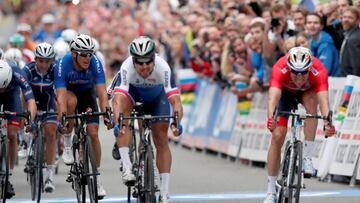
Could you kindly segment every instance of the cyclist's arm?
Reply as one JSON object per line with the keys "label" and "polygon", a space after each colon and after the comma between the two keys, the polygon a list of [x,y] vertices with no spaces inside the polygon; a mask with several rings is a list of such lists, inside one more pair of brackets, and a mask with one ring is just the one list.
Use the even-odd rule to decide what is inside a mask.
{"label": "cyclist's arm", "polygon": [[269,91],[268,106],[268,112],[267,116],[268,118],[272,118],[275,111],[277,105],[280,99],[282,93],[280,89],[276,87],[270,87]]}
{"label": "cyclist's arm", "polygon": [[35,119],[36,114],[37,110],[37,108],[36,104],[35,99],[31,99],[27,101],[27,106],[29,113],[30,111],[31,116],[31,120],[34,121]]}
{"label": "cyclist's arm", "polygon": [[321,91],[317,93],[317,98],[319,103],[320,111],[323,116],[328,116],[329,110],[330,110],[329,108],[328,91]]}
{"label": "cyclist's arm", "polygon": [[128,94],[130,77],[129,72],[130,72],[127,68],[128,62],[129,61],[125,60],[120,69],[121,74],[122,78],[120,84],[117,85],[114,90],[114,97],[112,101],[112,105],[114,117],[114,121],[117,125],[119,121],[119,113],[126,113],[130,111],[130,109],[126,109],[127,106],[131,106],[131,104],[128,104],[132,102],[129,95]]}
{"label": "cyclist's arm", "polygon": [[58,116],[57,120],[60,121],[61,121],[61,117],[63,112],[67,113],[67,98],[66,100],[67,94],[67,89],[65,88],[57,88],[56,90],[57,100],[58,106],[57,104],[58,112]]}
{"label": "cyclist's arm", "polygon": [[63,64],[63,60],[61,60],[55,65],[54,70],[54,82],[56,90],[57,101],[58,105],[57,104],[58,112],[58,116],[57,120],[60,121],[61,121],[61,117],[63,112],[67,113],[67,101],[66,97],[67,97],[66,78],[65,76],[66,72],[64,67]]}
{"label": "cyclist's arm", "polygon": [[183,109],[180,97],[180,95],[174,95],[168,98],[174,112],[178,112],[179,114],[179,120],[180,122],[183,116]]}
{"label": "cyclist's arm", "polygon": [[104,84],[99,84],[97,85],[96,86],[96,90],[97,96],[98,94],[100,108],[102,112],[105,112],[108,105],[107,95],[106,90],[106,85]]}

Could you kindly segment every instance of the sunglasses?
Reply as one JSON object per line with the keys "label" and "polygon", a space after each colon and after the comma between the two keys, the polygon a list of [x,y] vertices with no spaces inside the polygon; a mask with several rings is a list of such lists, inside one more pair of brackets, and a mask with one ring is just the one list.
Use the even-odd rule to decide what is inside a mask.
{"label": "sunglasses", "polygon": [[299,76],[299,75],[303,76],[307,74],[309,71],[308,70],[302,71],[296,71],[291,69],[291,72],[296,75]]}
{"label": "sunglasses", "polygon": [[153,59],[151,59],[147,61],[140,61],[135,59],[134,62],[139,65],[143,65],[144,64],[148,65],[152,63],[153,61]]}
{"label": "sunglasses", "polygon": [[83,52],[85,53],[79,52],[76,53],[82,57],[92,57],[93,53],[89,52],[85,52],[87,53]]}

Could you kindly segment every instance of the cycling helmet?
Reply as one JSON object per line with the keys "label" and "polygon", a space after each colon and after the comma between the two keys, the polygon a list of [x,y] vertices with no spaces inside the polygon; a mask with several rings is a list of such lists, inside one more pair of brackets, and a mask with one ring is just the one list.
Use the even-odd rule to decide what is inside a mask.
{"label": "cycling helmet", "polygon": [[140,36],[140,37],[133,40],[130,45],[129,50],[131,56],[138,58],[151,58],[154,56],[155,52],[155,42],[151,39],[145,36]]}
{"label": "cycling helmet", "polygon": [[311,52],[308,48],[302,47],[294,47],[289,50],[287,56],[287,66],[296,72],[303,72],[308,70],[308,68],[312,66],[312,56]]}
{"label": "cycling helmet", "polygon": [[71,29],[65,29],[65,30],[61,32],[61,37],[65,42],[69,43],[73,40],[71,39],[74,39],[77,34],[77,32],[75,30]]}
{"label": "cycling helmet", "polygon": [[71,41],[70,46],[71,51],[88,52],[94,52],[95,45],[92,39],[93,38],[89,36],[84,34],[80,34],[76,36],[75,36],[73,40]]}
{"label": "cycling helmet", "polygon": [[5,61],[4,60],[0,60],[0,88],[6,88],[8,86],[12,79],[12,69],[9,64]]}
{"label": "cycling helmet", "polygon": [[14,61],[12,62],[18,63],[23,60],[22,56],[22,52],[17,48],[9,48],[4,54],[4,59],[10,61]]}
{"label": "cycling helmet", "polygon": [[25,38],[21,35],[17,33],[13,35],[12,35],[9,40],[10,44],[14,47],[22,47],[24,44]]}
{"label": "cycling helmet", "polygon": [[35,57],[40,58],[49,59],[53,59],[55,57],[55,53],[53,48],[51,44],[44,42],[43,43],[39,43],[36,47],[35,52]]}
{"label": "cycling helmet", "polygon": [[70,49],[69,44],[64,41],[65,40],[59,39],[61,40],[57,40],[54,44],[54,48],[53,46],[55,53],[55,58],[56,60],[60,59],[70,51]]}

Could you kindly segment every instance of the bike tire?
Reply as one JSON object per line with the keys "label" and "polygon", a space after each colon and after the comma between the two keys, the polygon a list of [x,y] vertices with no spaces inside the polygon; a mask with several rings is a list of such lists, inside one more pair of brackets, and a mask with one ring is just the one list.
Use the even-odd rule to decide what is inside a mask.
{"label": "bike tire", "polygon": [[7,190],[9,175],[9,165],[8,146],[8,138],[6,137],[4,137],[3,142],[2,142],[0,147],[1,147],[0,151],[1,155],[0,162],[0,181],[1,186],[0,191],[0,195],[1,203],[5,203],[6,201],[5,194]]}
{"label": "bike tire", "polygon": [[83,156],[84,174],[86,178],[86,184],[88,188],[89,198],[91,203],[97,203],[98,201],[97,180],[98,171],[97,170],[94,152],[92,144],[90,137],[86,136],[86,141],[84,147]]}
{"label": "bike tire", "polygon": [[[132,169],[134,173],[135,174],[136,174],[135,170],[137,169],[137,164],[136,162],[137,158],[136,139],[136,135],[134,125],[134,123],[131,123],[130,126],[132,139],[131,140],[129,148],[129,157],[133,167]],[[131,203],[131,196],[132,196],[131,192],[132,186],[127,186],[127,202],[130,203]],[[134,122],[133,120],[132,122]]]}
{"label": "bike tire", "polygon": [[295,162],[296,168],[294,176],[294,178],[296,181],[296,185],[294,185],[295,189],[294,197],[295,203],[299,203],[300,199],[300,193],[302,186],[302,176],[303,178],[302,171],[302,158],[303,146],[302,142],[298,141],[297,143],[296,141],[295,150],[297,155],[297,159]]}
{"label": "bike tire", "polygon": [[155,188],[155,186],[154,159],[152,147],[149,143],[146,147],[145,161],[144,163],[145,175],[144,179],[145,193],[145,199],[146,203],[156,203]]}
{"label": "bike tire", "polygon": [[82,170],[82,166],[80,162],[80,150],[79,141],[77,135],[74,135],[73,140],[73,152],[74,162],[71,166],[70,173],[72,181],[72,187],[76,194],[76,198],[78,203],[85,203],[86,201],[86,192],[85,190],[86,186],[84,182],[85,182],[83,176],[81,172]]}
{"label": "bike tire", "polygon": [[30,186],[31,196],[32,201],[35,201],[36,197],[36,174],[36,159],[37,155],[36,148],[36,139],[38,138],[34,138],[31,143],[30,151],[28,156],[27,165],[29,171],[28,172],[28,178]]}
{"label": "bike tire", "polygon": [[290,177],[290,182],[286,184],[289,186],[288,192],[288,198],[285,199],[285,203],[290,203],[294,202],[298,203],[300,198],[301,181],[302,177],[302,142],[298,141],[294,143],[294,153],[295,153],[293,161],[293,162],[289,164],[292,164],[293,171],[288,171],[288,177]]}
{"label": "bike tire", "polygon": [[39,203],[41,199],[41,195],[43,190],[43,160],[44,152],[43,154],[44,148],[44,142],[43,137],[40,133],[36,138],[35,143],[35,155],[36,153],[35,160],[36,165],[35,170],[35,180],[36,186],[35,184],[36,190],[35,188],[36,194],[35,199],[36,197],[36,202]]}
{"label": "bike tire", "polygon": [[281,163],[281,167],[279,173],[277,183],[278,181],[279,188],[277,188],[277,203],[284,203],[285,201],[285,186],[288,172],[287,169],[289,168],[290,150],[290,146],[289,148],[290,142],[288,141],[287,140],[284,150],[283,154],[284,152],[283,158]]}

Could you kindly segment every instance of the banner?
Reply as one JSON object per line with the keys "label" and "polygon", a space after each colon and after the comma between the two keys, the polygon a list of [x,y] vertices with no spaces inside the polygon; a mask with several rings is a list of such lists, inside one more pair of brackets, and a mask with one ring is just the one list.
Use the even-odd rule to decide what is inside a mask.
{"label": "banner", "polygon": [[321,179],[325,179],[329,171],[332,162],[334,158],[333,154],[336,149],[341,132],[347,130],[351,119],[346,119],[346,115],[349,114],[348,107],[354,87],[355,82],[360,78],[349,74],[346,79],[345,85],[342,92],[342,96],[341,101],[335,113],[335,118],[334,125],[337,131],[337,135],[333,137],[327,138],[325,141],[325,146],[323,154],[319,160],[317,176]]}
{"label": "banner", "polygon": [[221,100],[219,104],[219,109],[215,117],[215,123],[213,131],[208,140],[207,147],[210,150],[226,154],[228,150],[230,140],[233,129],[235,125],[237,114],[238,116],[237,105],[237,96],[233,94],[230,90],[226,89],[222,91]]}

